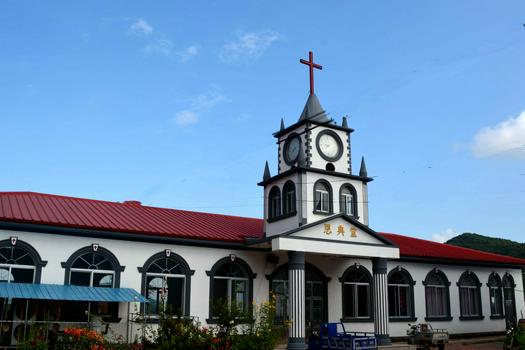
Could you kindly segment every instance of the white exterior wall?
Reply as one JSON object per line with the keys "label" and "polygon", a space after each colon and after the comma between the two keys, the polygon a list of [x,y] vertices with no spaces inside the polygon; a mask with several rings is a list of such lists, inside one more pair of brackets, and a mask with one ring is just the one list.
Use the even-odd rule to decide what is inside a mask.
{"label": "white exterior wall", "polygon": [[306,177],[307,208],[305,213],[308,223],[311,223],[326,218],[326,215],[318,214],[314,213],[314,188],[315,182],[321,179],[328,181],[332,187],[333,205],[333,213],[336,214],[340,212],[339,192],[342,186],[347,183],[351,184],[356,189],[357,199],[358,221],[364,224],[369,224],[364,220],[364,216],[367,212],[367,207],[368,203],[363,199],[363,183],[360,181],[342,178],[334,175],[328,175],[310,172],[307,172]]}
{"label": "white exterior wall", "polygon": [[[264,222],[266,235],[269,236],[288,231],[299,226],[300,218],[300,214],[302,210],[300,207],[302,201],[299,192],[301,188],[299,181],[301,175],[300,173],[296,173],[280,179],[273,183],[266,185],[264,189],[264,201],[265,205],[264,210]],[[271,222],[266,220],[269,216],[269,194],[272,188],[275,186],[279,187],[281,194],[281,211],[283,208],[283,190],[284,184],[289,180],[294,182],[296,189],[296,205],[297,215]]]}
{"label": "white exterior wall", "polygon": [[[136,268],[143,266],[146,260],[156,253],[169,249],[183,257],[195,273],[191,279],[190,315],[195,316],[204,324],[209,312],[209,278],[206,274],[218,260],[230,254],[234,254],[248,263],[252,270],[257,276],[253,282],[254,303],[259,303],[268,299],[269,285],[265,275],[270,274],[280,265],[287,261],[286,252],[275,252],[279,257],[279,264],[266,263],[267,252],[189,246],[155,243],[148,243],[40,233],[0,230],[0,239],[8,239],[12,236],[17,236],[21,240],[33,246],[47,263],[42,269],[41,283],[63,284],[65,271],[60,263],[66,261],[78,249],[96,243],[112,252],[126,269],[121,273],[121,287],[131,288],[141,292],[141,275]],[[451,313],[454,320],[447,322],[431,322],[434,327],[447,329],[451,333],[501,332],[505,327],[505,320],[490,320],[489,292],[486,285],[490,273],[494,271],[502,277],[507,272],[512,275],[516,284],[515,293],[517,317],[525,313],[522,273],[520,269],[442,265],[406,262],[391,259],[388,263],[388,272],[399,266],[405,268],[416,282],[414,289],[416,322],[423,322],[426,315],[424,287],[422,283],[428,272],[437,267],[444,272],[451,283],[450,290]],[[347,268],[358,262],[372,274],[372,260],[365,258],[347,258],[334,255],[306,254],[306,262],[314,265],[322,271],[326,276],[331,278],[328,284],[328,321],[339,322],[342,316],[342,289],[339,279]],[[468,269],[476,274],[482,284],[481,292],[483,320],[463,321],[459,320],[459,295],[456,283],[463,272]],[[373,322],[345,323],[347,330],[373,332],[374,328]],[[397,337],[406,335],[407,324],[403,322],[390,322],[390,336]],[[121,304],[120,313],[122,320],[120,325],[112,324],[112,329],[118,333],[125,334],[126,304]],[[138,324],[132,334],[137,335]]]}
{"label": "white exterior wall", "polygon": [[[142,266],[153,255],[168,249],[184,258],[191,269],[196,271],[191,279],[190,315],[198,317],[200,322],[204,323],[209,316],[209,290],[210,280],[206,273],[219,260],[230,254],[234,254],[245,261],[257,275],[253,282],[253,296],[256,304],[268,299],[268,282],[264,275],[271,272],[274,268],[266,267],[265,258],[266,254],[252,251],[188,246],[168,244],[148,243],[106,239],[40,233],[0,230],[0,240],[7,239],[12,236],[17,236],[19,240],[26,242],[36,249],[43,260],[47,260],[47,265],[42,268],[41,283],[50,284],[64,284],[65,270],[61,265],[77,250],[90,245],[96,243],[112,252],[125,269],[121,274],[120,288],[132,288],[141,293],[141,276],[137,268]],[[121,322],[125,322],[127,309],[122,303],[120,309]]]}

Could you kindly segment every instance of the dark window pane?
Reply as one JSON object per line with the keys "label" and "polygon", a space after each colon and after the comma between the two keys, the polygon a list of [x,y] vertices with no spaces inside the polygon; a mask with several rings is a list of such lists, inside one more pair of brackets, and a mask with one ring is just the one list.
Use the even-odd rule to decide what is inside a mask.
{"label": "dark window pane", "polygon": [[232,280],[232,291],[231,300],[232,304],[236,304],[240,309],[246,311],[247,309],[247,290],[246,281],[234,280]]}
{"label": "dark window pane", "polygon": [[12,267],[11,272],[13,278],[10,282],[21,283],[33,283],[34,279],[34,270],[32,269],[23,269],[13,268]]}
{"label": "dark window pane", "polygon": [[392,317],[397,317],[399,316],[397,304],[397,300],[398,296],[397,294],[398,290],[397,287],[391,286],[389,286],[388,289],[389,316]]}
{"label": "dark window pane", "polygon": [[357,286],[358,296],[358,317],[365,317],[369,316],[369,296],[368,294],[369,286],[359,285]]}
{"label": "dark window pane", "polygon": [[409,300],[409,287],[404,287],[400,286],[398,289],[399,295],[399,316],[409,316],[409,309],[410,305]]}
{"label": "dark window pane", "polygon": [[70,275],[70,285],[86,286],[90,286],[90,273],[88,272],[84,272],[72,271]]}
{"label": "dark window pane", "polygon": [[356,317],[355,310],[354,305],[355,307],[355,286],[350,284],[343,284],[343,288],[342,292],[343,296],[343,317],[350,318]]}
{"label": "dark window pane", "polygon": [[184,284],[184,278],[176,278],[168,277],[167,280],[168,291],[167,304],[168,310],[175,314],[183,314],[184,311],[183,306]]}
{"label": "dark window pane", "polygon": [[228,280],[226,279],[220,279],[214,278],[212,284],[213,282],[213,301],[221,300],[225,301],[228,300]]}

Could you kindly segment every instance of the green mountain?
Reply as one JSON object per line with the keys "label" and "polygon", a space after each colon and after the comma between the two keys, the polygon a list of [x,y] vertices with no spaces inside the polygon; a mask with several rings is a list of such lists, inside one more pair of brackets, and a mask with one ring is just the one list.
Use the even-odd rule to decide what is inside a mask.
{"label": "green mountain", "polygon": [[487,252],[495,253],[525,259],[525,243],[520,243],[505,239],[490,237],[481,235],[474,233],[464,233],[449,240],[445,243],[457,246],[469,248]]}

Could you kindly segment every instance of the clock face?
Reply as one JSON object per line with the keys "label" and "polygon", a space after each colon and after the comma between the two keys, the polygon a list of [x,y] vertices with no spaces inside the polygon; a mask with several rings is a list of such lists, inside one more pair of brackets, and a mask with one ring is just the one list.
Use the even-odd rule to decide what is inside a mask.
{"label": "clock face", "polygon": [[325,160],[332,161],[336,161],[341,157],[342,153],[342,148],[341,141],[338,136],[334,132],[328,131],[322,131],[317,138],[317,147],[321,155]]}
{"label": "clock face", "polygon": [[290,135],[285,142],[284,149],[284,157],[285,161],[288,165],[292,165],[297,159],[298,158],[301,147],[300,142],[300,137],[297,135]]}

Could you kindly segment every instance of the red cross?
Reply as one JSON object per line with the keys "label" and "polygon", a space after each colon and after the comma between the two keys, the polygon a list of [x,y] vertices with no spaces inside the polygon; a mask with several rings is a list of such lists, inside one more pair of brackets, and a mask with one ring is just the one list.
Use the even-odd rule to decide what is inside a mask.
{"label": "red cross", "polygon": [[313,62],[313,53],[311,50],[309,53],[309,60],[307,61],[303,59],[300,59],[300,63],[304,64],[309,66],[310,86],[310,95],[314,94],[314,68],[321,69],[322,69],[322,66]]}

